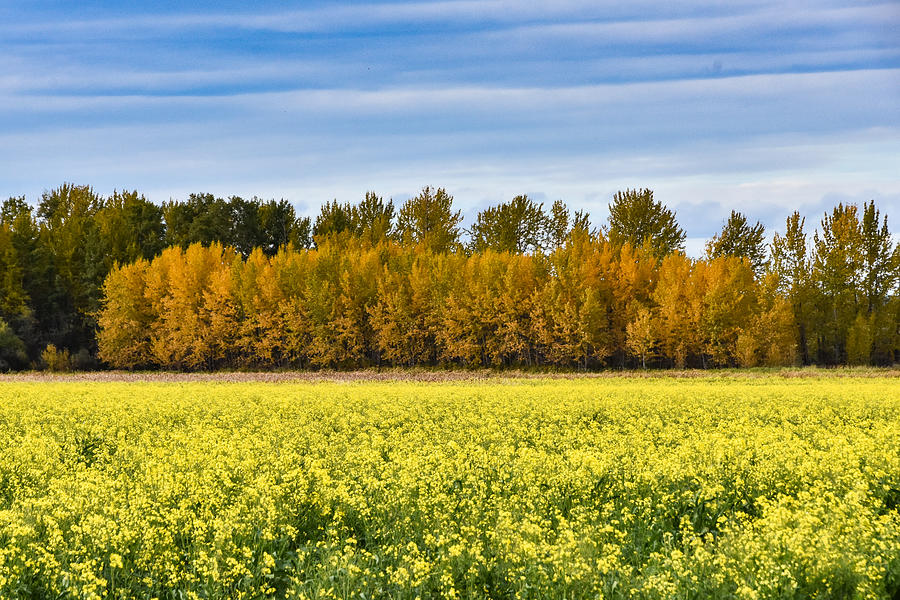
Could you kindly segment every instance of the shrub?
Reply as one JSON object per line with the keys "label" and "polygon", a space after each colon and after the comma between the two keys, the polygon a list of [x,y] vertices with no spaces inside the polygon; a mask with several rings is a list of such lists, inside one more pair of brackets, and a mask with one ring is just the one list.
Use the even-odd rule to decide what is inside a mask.
{"label": "shrub", "polygon": [[72,370],[72,360],[69,351],[65,349],[59,349],[53,344],[48,344],[41,356],[41,360],[45,368],[52,372],[66,372]]}

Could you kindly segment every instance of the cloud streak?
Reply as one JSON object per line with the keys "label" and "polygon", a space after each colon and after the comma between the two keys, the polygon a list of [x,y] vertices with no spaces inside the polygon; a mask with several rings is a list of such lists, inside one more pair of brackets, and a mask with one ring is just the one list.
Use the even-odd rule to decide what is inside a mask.
{"label": "cloud streak", "polygon": [[[399,2],[329,5],[297,10],[204,12],[200,13],[160,13],[146,12],[110,18],[76,19],[65,13],[56,18],[26,19],[0,26],[0,31],[10,35],[44,33],[123,33],[226,28],[300,33],[344,31],[402,24],[446,24],[501,25],[574,20],[610,21],[606,25],[616,31],[641,31],[628,29],[628,24],[660,23],[659,30],[680,35],[713,32],[736,27],[806,24],[817,25],[860,21],[872,24],[884,24],[884,18],[897,19],[896,4],[888,2],[864,2],[851,6],[836,2],[796,2],[792,11],[780,3],[753,1],[723,3],[711,2],[682,2],[677,5],[660,4],[654,0],[641,0],[629,3],[572,0],[549,3],[523,3],[517,0],[452,0],[433,2]],[[671,18],[683,14],[695,15],[692,19]],[[641,32],[652,37],[655,31]],[[572,23],[561,25],[571,30]],[[651,20],[642,16],[655,15]]]}
{"label": "cloud streak", "polygon": [[818,211],[828,199],[873,196],[889,214],[900,212],[896,158],[900,153],[900,11],[895,3],[810,1],[786,4],[765,1],[661,3],[657,1],[524,3],[511,0],[324,4],[315,2],[288,12],[263,1],[256,10],[215,2],[187,14],[164,2],[134,13],[125,5],[86,0],[75,19],[69,5],[51,0],[37,5],[22,3],[0,8],[0,170],[1,194],[27,194],[33,201],[43,188],[68,181],[93,183],[99,190],[136,186],[158,201],[196,191],[287,197],[309,212],[333,196],[352,201],[369,188],[402,200],[426,183],[449,187],[466,213],[524,192],[549,201],[560,197],[601,217],[617,188],[648,186],[680,212],[690,236],[710,236],[733,206],[772,224],[793,206]]}

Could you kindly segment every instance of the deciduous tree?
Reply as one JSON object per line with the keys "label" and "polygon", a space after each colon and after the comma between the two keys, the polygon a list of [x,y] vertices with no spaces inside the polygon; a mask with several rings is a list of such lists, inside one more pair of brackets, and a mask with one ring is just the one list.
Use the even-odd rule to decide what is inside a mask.
{"label": "deciduous tree", "polygon": [[398,218],[398,236],[406,244],[421,244],[435,252],[447,252],[453,250],[459,245],[460,225],[462,218],[461,211],[452,211],[453,197],[442,188],[425,187],[418,195],[406,201],[401,207]]}
{"label": "deciduous tree", "polygon": [[816,291],[812,280],[809,254],[807,244],[807,237],[804,230],[805,219],[796,211],[786,219],[786,228],[784,234],[775,233],[771,247],[771,269],[776,278],[776,290],[789,300],[793,313],[793,328],[796,333],[798,351],[802,362],[807,364],[815,353],[817,341],[812,333],[815,329],[816,301]]}
{"label": "deciduous tree", "polygon": [[707,257],[711,259],[722,257],[742,257],[747,259],[757,276],[761,275],[767,267],[767,254],[764,240],[765,232],[765,227],[758,222],[751,227],[746,216],[739,212],[732,210],[730,216],[720,232],[715,235],[707,244],[706,249]]}
{"label": "deciduous tree", "polygon": [[[470,249],[474,252],[482,252],[488,249],[500,252],[519,253],[542,251],[548,244],[550,222],[541,205],[536,203],[523,194],[509,201],[479,212],[473,225],[469,231],[470,237]],[[567,233],[568,222],[564,227]]]}
{"label": "deciduous tree", "polygon": [[863,265],[864,261],[863,237],[856,206],[839,204],[830,215],[826,213],[821,222],[821,230],[814,233],[814,251],[812,265],[812,276],[816,288],[820,293],[820,302],[822,321],[818,330],[823,360],[838,364],[845,359],[845,346],[848,332],[862,304]]}
{"label": "deciduous tree", "polygon": [[653,254],[659,259],[678,251],[683,251],[686,235],[677,222],[674,213],[660,202],[654,200],[652,191],[648,189],[618,191],[609,207],[607,235],[610,242],[620,246],[627,243],[634,247],[648,246]]}

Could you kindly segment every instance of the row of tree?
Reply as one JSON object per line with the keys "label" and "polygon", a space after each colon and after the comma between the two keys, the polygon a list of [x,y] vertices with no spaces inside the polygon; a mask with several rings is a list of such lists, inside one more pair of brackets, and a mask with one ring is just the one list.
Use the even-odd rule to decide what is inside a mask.
{"label": "row of tree", "polygon": [[141,260],[113,270],[104,284],[105,304],[100,316],[99,353],[106,363],[121,368],[211,369],[243,367],[362,367],[372,365],[554,366],[587,368],[656,362],[672,366],[790,364],[797,360],[790,304],[776,292],[773,280],[757,280],[748,262],[731,256],[696,262],[677,252],[659,260],[649,251],[611,244],[601,235],[577,232],[553,252],[526,254],[487,250],[470,254],[437,252],[423,244],[409,246],[391,240],[374,243],[346,234],[324,239],[315,250],[285,249],[270,258],[257,249],[247,259],[219,244],[169,248],[153,261]]}
{"label": "row of tree", "polygon": [[[115,192],[109,197],[98,196],[91,187],[66,184],[44,193],[35,207],[23,197],[8,198],[0,211],[0,370],[26,368],[39,362],[47,346],[69,352],[79,367],[95,367],[97,322],[103,280],[113,266],[158,256],[165,247],[220,243],[247,257],[257,247],[270,257],[283,247],[312,248],[317,240],[344,233],[367,239],[373,244],[386,240],[425,244],[437,251],[463,251],[460,212],[452,210],[452,197],[442,189],[427,188],[403,204],[395,215],[393,203],[369,192],[359,204],[325,203],[316,219],[298,216],[289,202],[232,197],[225,199],[208,194],[193,194],[184,201],[173,200],[158,206],[136,192]],[[561,202],[554,205],[555,240],[561,240],[568,216]],[[509,234],[494,235],[482,223],[478,235],[493,236],[494,244],[518,245],[509,241]],[[524,197],[515,201],[528,206],[523,217],[544,210]]]}
{"label": "row of tree", "polygon": [[96,366],[97,313],[101,306],[102,283],[112,266],[150,258],[158,256],[167,246],[221,241],[247,255],[256,247],[272,254],[288,243],[300,248],[310,244],[310,219],[297,218],[289,202],[215,198],[207,194],[197,194],[184,201],[172,201],[158,206],[136,192],[117,192],[102,198],[89,187],[66,184],[44,194],[35,208],[22,197],[7,198],[0,208],[0,370],[26,368],[39,361],[43,350],[49,346],[70,352],[79,367]]}
{"label": "row of tree", "polygon": [[[621,365],[654,362],[661,364],[707,364],[891,362],[897,359],[899,251],[875,205],[836,207],[810,238],[798,213],[788,219],[785,232],[766,245],[764,227],[735,212],[708,245],[705,260],[692,261],[682,256],[685,235],[672,213],[647,190],[628,190],[613,197],[608,222],[596,230],[587,216],[556,202],[547,209],[523,195],[481,211],[467,230],[447,191],[427,187],[395,209],[393,203],[369,192],[358,204],[326,202],[315,219],[297,216],[289,203],[198,194],[158,206],[133,191],[100,198],[90,187],[66,185],[44,194],[36,209],[17,197],[3,203],[0,220],[0,367],[19,368],[34,364],[48,345],[69,351],[82,366],[94,365],[97,354],[109,365],[196,368],[243,365],[496,364]],[[290,339],[292,328],[307,331],[296,352],[277,350],[277,329],[253,326],[275,349],[253,354],[247,326],[257,319],[251,293],[229,288],[229,331],[242,331],[243,341],[217,354],[180,350],[161,324],[176,292],[179,261],[203,252],[221,253],[232,286],[246,279],[245,269],[261,269],[281,283],[280,265],[313,264],[302,285],[295,281],[280,291],[282,337]],[[463,314],[468,296],[474,304],[502,306],[514,297],[519,311],[493,318],[467,354],[449,337],[455,314]],[[726,333],[719,334],[721,305],[707,296],[722,277],[743,292]],[[420,342],[403,342],[422,351],[402,354],[383,331],[391,310],[428,325],[415,330],[394,325]],[[129,309],[140,312],[139,327],[153,351],[133,352],[129,343],[109,342],[126,334]],[[160,282],[141,289],[144,298],[117,295],[125,274],[136,270]],[[648,273],[640,293],[613,292],[632,262]],[[527,290],[510,290],[490,278],[506,277],[510,269],[532,272],[533,286]],[[602,266],[603,275],[573,274],[560,266],[576,259],[589,265],[599,257],[617,267]],[[355,331],[353,350],[323,349],[344,325]],[[211,293],[205,286],[224,277],[198,271],[195,304]],[[674,307],[694,311],[691,324],[679,330]],[[489,332],[499,327],[521,341],[499,343]],[[187,320],[204,332],[211,315]],[[324,309],[319,292],[331,294],[333,305]],[[768,342],[775,318],[781,337]],[[467,324],[483,323],[477,315],[466,314]],[[369,287],[352,287],[355,276]],[[568,331],[569,342],[551,331]],[[674,293],[676,283],[692,290]],[[674,330],[684,335],[679,349]],[[288,323],[288,305],[297,323]],[[606,312],[604,319],[583,316]],[[752,290],[743,283],[748,272]]]}

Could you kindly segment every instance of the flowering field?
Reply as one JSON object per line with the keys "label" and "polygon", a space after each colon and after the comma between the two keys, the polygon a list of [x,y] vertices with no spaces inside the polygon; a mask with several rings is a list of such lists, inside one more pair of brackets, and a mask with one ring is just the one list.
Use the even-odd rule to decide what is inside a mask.
{"label": "flowering field", "polygon": [[493,380],[482,382],[179,383],[1,382],[0,396],[0,597],[5,598],[567,598],[897,598],[900,582],[900,378],[791,378],[765,377],[533,380]]}

